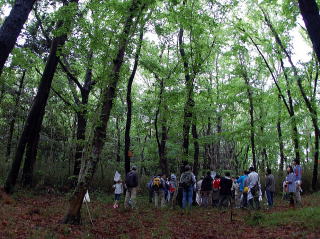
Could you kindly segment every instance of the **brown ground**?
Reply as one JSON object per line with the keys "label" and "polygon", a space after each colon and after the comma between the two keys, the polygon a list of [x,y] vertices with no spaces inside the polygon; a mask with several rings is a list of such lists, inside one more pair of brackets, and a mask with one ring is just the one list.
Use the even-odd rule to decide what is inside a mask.
{"label": "brown ground", "polygon": [[[10,198],[7,197],[0,199],[0,238],[12,239],[37,238],[158,238],[184,238],[219,239],[248,238],[283,239],[288,238],[292,239],[297,238],[320,239],[320,229],[313,232],[305,227],[292,224],[291,225],[271,227],[249,226],[244,220],[251,214],[255,212],[246,211],[235,209],[233,213],[233,219],[231,222],[230,211],[220,211],[216,209],[212,209],[194,208],[190,211],[186,212],[179,209],[172,209],[154,210],[144,199],[140,199],[139,209],[135,210],[124,210],[123,208],[113,209],[110,196],[99,196],[99,200],[96,196],[91,196],[93,200],[89,205],[90,210],[93,220],[93,226],[91,225],[85,204],[82,210],[83,220],[83,225],[77,226],[65,225],[60,223],[67,208],[67,201],[66,196],[48,195],[43,195],[36,196],[35,194],[19,193]],[[261,213],[271,213],[275,211],[280,211],[289,210],[286,202],[279,202],[277,207],[271,211],[262,210]],[[305,195],[304,200],[305,206],[313,205],[314,202]]]}

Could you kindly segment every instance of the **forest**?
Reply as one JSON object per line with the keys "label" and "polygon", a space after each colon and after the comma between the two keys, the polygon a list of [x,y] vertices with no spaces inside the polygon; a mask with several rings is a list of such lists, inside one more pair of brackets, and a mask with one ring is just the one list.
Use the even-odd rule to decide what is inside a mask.
{"label": "forest", "polygon": [[[248,238],[259,238],[259,233],[267,233],[265,238],[319,238],[320,209],[319,178],[319,152],[320,128],[318,116],[320,95],[319,85],[320,27],[319,1],[315,0],[179,0],[43,0],[0,0],[0,179],[1,195],[0,238],[240,238],[245,231]],[[178,210],[156,210],[147,206],[147,190],[145,186],[152,176],[160,174],[181,176],[181,164],[190,164],[197,180],[211,170],[222,175],[229,171],[234,178],[252,167],[259,173],[263,187],[267,167],[272,170],[276,183],[277,206],[266,212],[206,209],[199,208],[185,214]],[[136,166],[140,187],[137,198],[139,211],[112,208],[114,176],[117,170],[124,177]],[[291,210],[281,199],[282,187],[287,167],[295,160],[301,161],[302,169],[303,208]],[[220,219],[212,229],[206,221],[215,217]],[[196,225],[187,235],[183,233],[189,223]],[[92,201],[84,205],[83,200],[88,190]],[[223,229],[236,227],[240,227],[237,231]],[[170,225],[170,217],[174,218],[175,225]],[[32,226],[25,230],[28,223]]]}

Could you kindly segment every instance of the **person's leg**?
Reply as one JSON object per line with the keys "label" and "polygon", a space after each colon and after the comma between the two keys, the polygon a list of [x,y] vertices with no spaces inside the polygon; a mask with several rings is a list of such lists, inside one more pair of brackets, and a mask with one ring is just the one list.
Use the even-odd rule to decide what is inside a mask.
{"label": "person's leg", "polygon": [[191,208],[193,200],[193,186],[189,186],[188,189],[188,193],[187,191],[188,197],[187,198],[188,202],[188,206]]}
{"label": "person's leg", "polygon": [[137,187],[133,188],[131,190],[131,196],[130,194],[131,198],[132,208],[135,208],[136,206],[136,199],[137,191]]}
{"label": "person's leg", "polygon": [[219,210],[224,204],[225,198],[225,196],[220,194],[218,206]]}
{"label": "person's leg", "polygon": [[248,193],[243,193],[243,207],[246,208],[248,207]]}
{"label": "person's leg", "polygon": [[272,206],[271,193],[269,190],[266,190],[266,194],[268,203],[268,206]]}
{"label": "person's leg", "polygon": [[187,190],[184,188],[182,192],[182,208],[185,209],[186,208],[187,200]]}
{"label": "person's leg", "polygon": [[153,190],[151,189],[147,190],[149,191],[149,203],[152,203],[153,194]]}
{"label": "person's leg", "polygon": [[130,191],[132,191],[128,188],[127,187],[126,193],[124,205],[125,208],[128,208],[130,206],[129,203],[129,202],[131,195]]}
{"label": "person's leg", "polygon": [[273,204],[274,200],[273,201],[274,196],[274,192],[270,192],[271,206],[272,208]]}
{"label": "person's leg", "polygon": [[160,207],[163,208],[165,206],[166,200],[165,192],[162,190],[159,192],[160,202]]}
{"label": "person's leg", "polygon": [[154,191],[154,199],[155,207],[158,208],[159,206],[159,191]]}

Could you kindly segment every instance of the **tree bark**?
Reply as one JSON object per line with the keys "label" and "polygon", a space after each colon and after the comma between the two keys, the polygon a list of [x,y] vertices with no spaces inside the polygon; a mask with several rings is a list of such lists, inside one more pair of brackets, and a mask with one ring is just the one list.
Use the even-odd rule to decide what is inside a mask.
{"label": "tree bark", "polygon": [[198,177],[199,167],[199,154],[200,148],[199,150],[199,145],[198,138],[199,140],[197,129],[197,124],[196,126],[197,121],[195,116],[194,115],[194,119],[192,123],[192,134],[194,142],[194,156],[193,171],[196,177],[197,175]]}
{"label": "tree bark", "polygon": [[0,76],[1,76],[3,69],[5,63],[9,55],[13,49],[18,37],[19,36],[24,24],[27,20],[30,12],[36,0],[16,0],[11,11],[9,15],[5,20],[0,29]]}
{"label": "tree bark", "polygon": [[253,95],[250,83],[246,72],[244,70],[243,73],[243,78],[244,78],[247,90],[247,96],[249,101],[249,105],[250,123],[250,140],[251,144],[252,156],[253,167],[257,170],[256,154],[255,150],[255,135],[254,114]]}
{"label": "tree bark", "polygon": [[183,39],[184,29],[180,27],[178,39],[179,41],[179,50],[183,63],[185,79],[187,97],[186,95],[186,101],[184,106],[183,133],[183,142],[182,146],[183,152],[184,157],[188,157],[189,153],[189,135],[192,119],[192,111],[195,104],[193,98],[193,94],[194,94],[193,90],[194,86],[193,78],[190,76],[188,60],[185,52]]}
{"label": "tree bark", "polygon": [[320,20],[319,9],[317,4],[315,0],[299,0],[299,5],[300,11],[306,26],[308,33],[309,36],[313,45],[314,50],[317,56],[318,61],[320,62]]}
{"label": "tree bark", "polygon": [[[164,79],[162,78],[160,79],[156,74],[156,78],[160,83],[159,100],[158,107],[156,112],[155,121],[155,130],[157,145],[158,145],[159,163],[162,173],[164,173],[168,176],[169,172],[166,154],[166,143],[168,136],[167,122],[167,118],[165,115],[165,111],[167,110],[167,106],[163,103],[164,93],[165,88],[164,85]],[[163,109],[161,112],[161,121],[160,119],[161,125],[161,139],[159,139],[158,120],[161,108]]]}
{"label": "tree bark", "polygon": [[15,99],[15,103],[14,110],[12,116],[12,118],[9,125],[9,133],[7,145],[6,150],[6,158],[9,158],[11,153],[11,148],[13,135],[16,119],[18,112],[18,108],[20,101],[21,94],[23,89],[24,79],[25,81],[26,70],[24,70],[22,74],[22,76],[19,83],[19,88]]}
{"label": "tree bark", "polygon": [[[56,52],[62,47],[67,39],[67,34],[62,35],[54,38],[51,44],[49,56],[42,76],[39,85],[37,94],[34,100],[26,121],[23,131],[20,137],[13,162],[8,176],[6,180],[4,188],[7,193],[12,193],[14,187],[18,176],[22,160],[25,150],[27,143],[30,150],[27,151],[30,153],[26,159],[30,160],[34,162],[34,158],[32,158],[36,156],[36,150],[38,142],[37,138],[40,132],[42,121],[45,113],[45,109],[49,95],[52,81],[55,73],[58,62],[59,57]],[[64,24],[60,20],[57,24],[57,28],[59,28]],[[76,3],[79,1],[77,0],[71,0],[71,2]],[[25,164],[29,164],[33,162],[26,162],[25,160]],[[25,167],[30,169],[32,167]],[[27,172],[30,174],[31,172]]]}
{"label": "tree bark", "polygon": [[[285,158],[284,151],[284,146],[282,133],[281,120],[281,108],[279,103],[278,108],[279,106],[277,121],[277,129],[279,145],[280,159],[279,170],[279,174],[281,175],[283,174],[283,170]],[[279,95],[279,99],[280,101],[280,97]]]}
{"label": "tree bark", "polygon": [[109,85],[104,88],[102,95],[102,104],[99,118],[99,122],[95,125],[91,151],[88,158],[86,158],[80,172],[77,186],[70,200],[68,211],[64,219],[64,223],[75,224],[80,224],[81,215],[80,212],[84,196],[90,184],[96,170],[97,165],[100,159],[101,152],[105,143],[106,131],[113,103],[116,93],[117,86],[120,76],[120,71],[123,64],[124,57],[133,23],[133,20],[140,4],[139,0],[133,0],[125,23],[124,28],[119,40],[119,46],[117,54],[113,61],[110,76],[109,75],[110,80]]}
{"label": "tree bark", "polygon": [[74,176],[78,176],[80,171],[81,165],[81,159],[83,155],[84,148],[85,134],[87,126],[87,106],[91,89],[93,84],[92,79],[92,61],[93,53],[91,50],[88,57],[89,65],[86,71],[85,80],[84,85],[80,87],[81,98],[81,102],[80,103],[77,99],[76,102],[79,102],[80,110],[78,110],[76,114],[77,116],[77,130],[76,134],[77,140],[75,157],[74,164],[73,174]]}
{"label": "tree bark", "polygon": [[125,164],[125,174],[129,173],[130,169],[130,156],[129,158],[130,143],[131,139],[130,138],[130,133],[132,117],[132,98],[131,96],[132,86],[138,66],[139,62],[139,59],[141,48],[143,37],[144,31],[144,24],[142,24],[140,29],[139,40],[136,51],[134,61],[134,65],[130,76],[128,81],[127,88],[127,94],[126,98],[127,104],[127,115],[125,133],[125,148],[124,152]]}

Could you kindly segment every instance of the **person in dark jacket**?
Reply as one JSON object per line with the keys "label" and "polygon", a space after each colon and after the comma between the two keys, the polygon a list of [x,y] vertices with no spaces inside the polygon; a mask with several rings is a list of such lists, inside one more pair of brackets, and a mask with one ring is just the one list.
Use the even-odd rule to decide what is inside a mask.
{"label": "person in dark jacket", "polygon": [[136,171],[138,169],[134,166],[132,166],[131,171],[127,174],[125,183],[126,191],[125,202],[124,204],[125,208],[129,208],[130,207],[135,208],[136,206],[136,197],[138,185],[139,184],[138,179],[138,175]]}
{"label": "person in dark jacket", "polygon": [[266,194],[268,202],[269,209],[270,208],[273,206],[273,200],[275,189],[275,181],[274,177],[271,173],[271,169],[268,168],[267,170],[266,179],[265,177]]}
{"label": "person in dark jacket", "polygon": [[226,172],[225,175],[225,177],[222,177],[220,183],[220,193],[219,208],[226,205],[228,206],[231,202],[231,193],[232,183],[233,183],[231,178],[230,177],[230,172]]}
{"label": "person in dark jacket", "polygon": [[207,207],[212,205],[212,184],[213,180],[211,176],[211,172],[209,171],[208,171],[206,176],[203,180],[201,184],[201,206]]}

